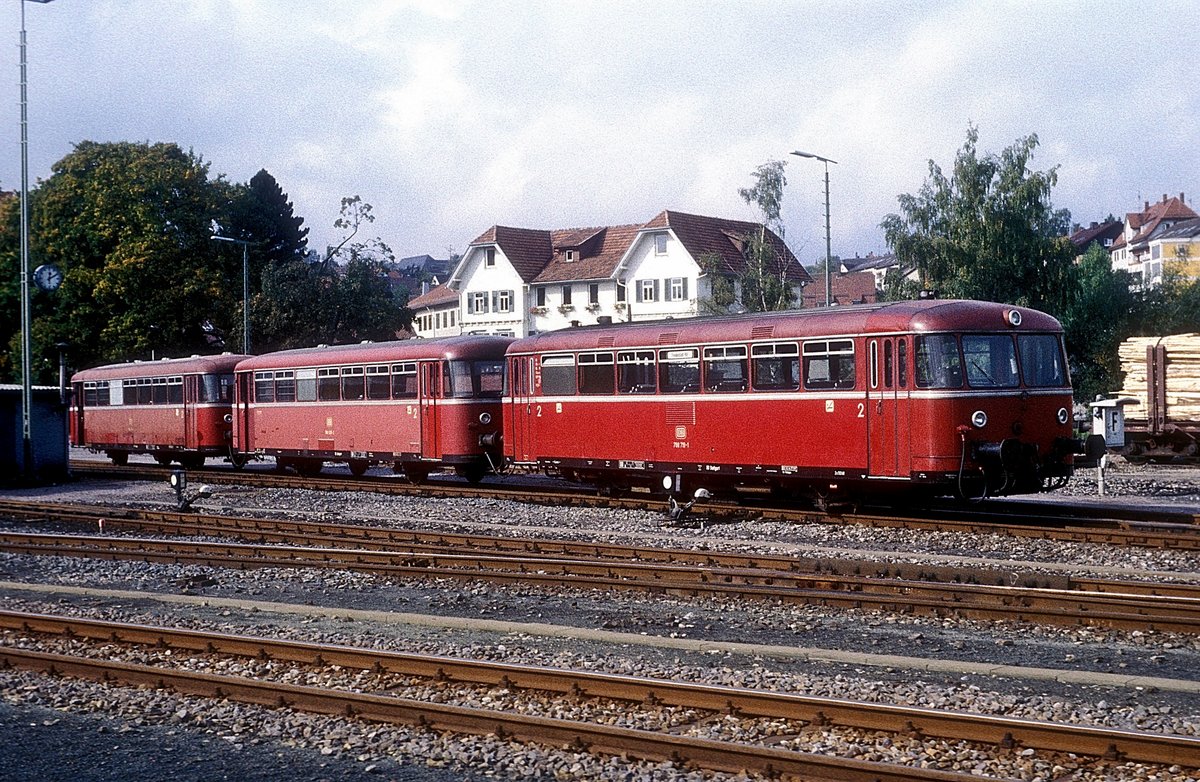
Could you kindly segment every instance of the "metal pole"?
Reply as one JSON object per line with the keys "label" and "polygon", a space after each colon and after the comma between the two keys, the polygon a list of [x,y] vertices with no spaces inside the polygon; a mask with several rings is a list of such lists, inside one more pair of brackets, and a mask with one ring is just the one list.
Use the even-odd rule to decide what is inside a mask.
{"label": "metal pole", "polygon": [[243,249],[243,354],[249,354],[251,349],[250,340],[249,299],[248,262],[248,247],[247,243],[242,243]]}
{"label": "metal pole", "polygon": [[32,385],[31,376],[31,324],[29,278],[29,239],[28,172],[27,101],[27,77],[25,11],[25,2],[21,0],[20,55],[20,139],[21,165],[20,242],[20,293],[22,377],[22,437],[23,449],[22,476],[30,479],[34,474],[31,422]]}
{"label": "metal pole", "polygon": [[826,240],[825,278],[826,296],[825,307],[832,306],[831,266],[832,262],[831,247],[830,214],[829,164],[838,162],[819,155],[800,151],[793,151],[791,154],[796,156],[815,159],[824,163],[825,171],[825,218]]}
{"label": "metal pole", "polygon": [[825,165],[825,217],[826,239],[826,258],[825,271],[826,293],[826,307],[830,307],[832,303],[831,286],[831,245],[830,222],[830,205],[829,174],[828,161],[824,161]]}

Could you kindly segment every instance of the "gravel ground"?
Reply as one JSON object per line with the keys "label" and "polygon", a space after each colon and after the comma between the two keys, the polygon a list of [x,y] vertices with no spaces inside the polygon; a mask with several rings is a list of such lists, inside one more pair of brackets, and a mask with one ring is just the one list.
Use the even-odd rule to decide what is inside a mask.
{"label": "gravel ground", "polygon": [[[536,664],[588,669],[1183,734],[1200,735],[1200,696],[1188,691],[1093,685],[814,660],[798,657],[672,648],[655,638],[804,647],[1091,672],[1195,680],[1200,661],[1197,636],[1016,625],[618,593],[424,581],[396,583],[359,574],[304,570],[270,570],[230,573],[199,568],[0,555],[2,580],[274,602],[557,625],[627,634],[631,642],[574,639],[531,632],[376,623],[264,610],[248,612],[199,604],[167,606],[151,599],[5,591],[5,606],[36,610]],[[293,715],[253,714],[238,706],[231,718],[201,706],[145,703],[145,694],[6,671],[0,677],[0,724],[19,737],[19,751],[0,758],[0,779],[131,779],[151,768],[169,768],[171,779],[475,779],[688,779],[679,769],[584,757],[483,739],[447,739],[338,721],[317,724]],[[971,535],[757,522],[715,525],[702,531],[663,528],[661,516],[639,512],[548,508],[497,501],[471,502],[219,487],[204,507],[409,527],[632,542],[660,541],[667,545],[858,557],[875,550],[881,558],[948,563],[960,557],[998,559],[1048,571],[1153,578],[1172,572],[1200,580],[1195,555]],[[1110,500],[1200,508],[1200,471],[1118,465],[1106,476]],[[165,484],[87,483],[15,494],[55,495],[63,499],[141,506],[172,501]],[[1024,779],[1058,779],[1072,766],[1033,757],[1018,776]],[[1068,779],[1149,779],[1137,770],[1108,765]],[[1075,496],[1089,496],[1087,473],[1067,490]],[[1154,779],[1196,779],[1178,768]],[[829,751],[850,751],[848,739]],[[176,719],[180,711],[205,718]],[[61,747],[64,732],[77,738]]]}

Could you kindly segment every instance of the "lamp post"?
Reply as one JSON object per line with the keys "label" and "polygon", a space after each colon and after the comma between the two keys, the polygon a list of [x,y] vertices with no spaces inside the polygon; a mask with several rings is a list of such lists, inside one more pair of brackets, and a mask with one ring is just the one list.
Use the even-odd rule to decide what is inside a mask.
{"label": "lamp post", "polygon": [[230,242],[242,245],[243,251],[243,353],[249,354],[251,349],[250,340],[249,299],[248,256],[248,247],[252,242],[212,234],[211,240]]}
{"label": "lamp post", "polygon": [[[22,358],[22,410],[23,476],[27,478],[34,476],[31,416],[32,396],[31,352],[31,311],[29,281],[28,143],[27,120],[27,64],[26,55],[25,0],[21,0],[19,52],[20,68],[20,141],[21,163],[20,239],[21,350]],[[30,0],[45,4],[52,0]]]}
{"label": "lamp post", "polygon": [[815,159],[824,163],[825,173],[825,212],[826,246],[825,278],[826,296],[825,306],[829,307],[832,303],[831,284],[831,253],[830,220],[829,177],[829,164],[838,162],[816,154],[799,151],[794,151],[790,154],[801,157]]}

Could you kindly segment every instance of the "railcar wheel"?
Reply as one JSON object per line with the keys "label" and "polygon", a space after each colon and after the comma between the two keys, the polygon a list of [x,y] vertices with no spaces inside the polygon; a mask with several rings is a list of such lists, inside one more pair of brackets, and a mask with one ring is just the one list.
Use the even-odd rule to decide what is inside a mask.
{"label": "railcar wheel", "polygon": [[355,477],[362,477],[367,471],[370,465],[368,461],[364,459],[353,459],[348,462],[349,472]]}
{"label": "railcar wheel", "polygon": [[155,462],[162,466],[167,467],[172,461],[172,457],[169,455],[156,455],[152,458],[154,458]]}
{"label": "railcar wheel", "polygon": [[203,467],[206,460],[204,456],[200,454],[186,454],[180,456],[179,461],[181,465],[186,469],[199,469]]}
{"label": "railcar wheel", "polygon": [[124,451],[109,451],[105,453],[109,458],[114,466],[127,466],[129,458],[129,453]]}
{"label": "railcar wheel", "polygon": [[324,461],[317,459],[298,459],[293,465],[299,475],[307,477],[312,477],[320,474],[324,465]]}
{"label": "railcar wheel", "polygon": [[486,469],[482,464],[477,463],[456,467],[456,474],[473,484],[479,483],[484,478],[487,473]]}
{"label": "railcar wheel", "polygon": [[431,470],[428,466],[416,463],[403,463],[403,470],[409,481],[414,484],[419,484],[423,483],[427,480]]}

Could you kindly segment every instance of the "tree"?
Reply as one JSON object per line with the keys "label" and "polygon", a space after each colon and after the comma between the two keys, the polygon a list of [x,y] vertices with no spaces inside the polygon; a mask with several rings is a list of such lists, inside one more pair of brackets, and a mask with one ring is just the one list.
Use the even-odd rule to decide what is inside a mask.
{"label": "tree", "polygon": [[[209,348],[202,325],[207,321],[227,327],[232,304],[227,271],[216,261],[208,229],[220,203],[219,186],[208,178],[208,164],[174,144],[101,143],[85,141],[52,167],[53,174],[31,194],[31,265],[54,262],[65,272],[62,286],[52,294],[37,292],[32,296],[34,324],[32,336],[38,382],[52,380],[56,341],[69,343],[72,363],[79,366],[167,353],[191,353]],[[14,290],[19,269],[10,233],[15,222],[6,202],[0,251],[5,261],[3,290]],[[20,325],[13,323],[4,335],[11,345]],[[10,356],[10,366],[19,364],[19,358]]]}
{"label": "tree", "polygon": [[1071,365],[1072,377],[1076,399],[1089,400],[1119,387],[1121,379],[1118,349],[1122,340],[1130,334],[1132,313],[1138,303],[1131,289],[1131,279],[1126,271],[1113,271],[1109,252],[1098,243],[1093,243],[1081,258],[1078,268],[1078,284],[1067,307],[1059,316],[1065,332],[1065,342]]}
{"label": "tree", "polygon": [[900,214],[889,214],[882,223],[886,240],[902,266],[919,269],[923,287],[936,289],[950,297],[980,299],[1024,305],[1052,312],[1062,311],[1073,287],[1073,247],[1066,237],[1070,224],[1069,211],[1053,209],[1049,195],[1057,180],[1057,166],[1047,171],[1031,171],[1028,166],[1039,141],[1035,133],[1020,139],[999,154],[980,156],[977,150],[978,130],[970,125],[963,148],[957,153],[950,178],[933,160],[929,161],[929,176],[917,195],[899,195]]}

